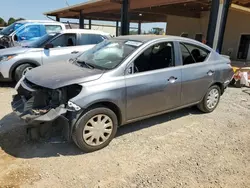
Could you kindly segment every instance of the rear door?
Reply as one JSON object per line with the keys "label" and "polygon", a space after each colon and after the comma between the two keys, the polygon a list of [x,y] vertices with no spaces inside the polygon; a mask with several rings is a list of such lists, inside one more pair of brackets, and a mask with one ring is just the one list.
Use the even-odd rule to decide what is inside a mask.
{"label": "rear door", "polygon": [[181,104],[183,105],[187,105],[201,101],[210,85],[213,83],[214,77],[214,68],[213,64],[209,60],[209,56],[211,52],[206,49],[196,45],[189,43],[179,43],[182,57],[182,81]]}
{"label": "rear door", "polygon": [[67,33],[60,35],[54,39],[50,42],[53,46],[53,48],[48,49],[44,49],[42,57],[43,57],[43,64],[50,63],[56,63],[60,62],[67,61],[72,58],[74,58],[76,54],[71,53],[75,50],[75,47],[77,43],[77,38],[75,33]]}
{"label": "rear door", "polygon": [[180,105],[181,81],[181,67],[176,66],[176,55],[173,42],[161,42],[151,46],[143,51],[133,62],[130,66],[134,67],[128,67],[127,75],[125,76],[126,84],[126,102],[127,106],[126,111],[128,121],[131,120],[142,117],[162,112],[166,110],[172,109]]}

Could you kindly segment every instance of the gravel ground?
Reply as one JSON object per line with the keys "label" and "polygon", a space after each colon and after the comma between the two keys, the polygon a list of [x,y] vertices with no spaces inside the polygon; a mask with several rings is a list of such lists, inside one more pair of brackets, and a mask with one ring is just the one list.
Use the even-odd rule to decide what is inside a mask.
{"label": "gravel ground", "polygon": [[66,143],[48,142],[31,143],[25,140],[25,133],[24,124],[13,115],[10,108],[11,94],[15,93],[11,87],[5,85],[0,88],[0,103],[1,107],[0,114],[0,156],[0,188],[6,187],[42,187],[51,187],[55,188],[68,187],[104,188],[157,187],[191,187],[222,187],[239,188],[250,187],[250,89],[245,88],[241,89],[229,88],[224,95],[216,111],[210,114],[203,114],[194,108],[189,108],[135,123],[120,128],[117,136],[108,147],[96,152],[87,154],[81,152],[72,144]]}

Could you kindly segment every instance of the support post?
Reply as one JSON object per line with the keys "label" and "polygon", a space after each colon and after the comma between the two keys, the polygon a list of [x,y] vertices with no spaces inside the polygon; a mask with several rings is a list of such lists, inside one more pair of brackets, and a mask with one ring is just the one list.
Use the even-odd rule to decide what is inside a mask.
{"label": "support post", "polygon": [[210,15],[208,30],[207,37],[207,44],[219,53],[221,53],[222,49],[223,42],[225,30],[226,28],[227,19],[229,10],[232,0],[212,0],[212,5]]}
{"label": "support post", "polygon": [[84,29],[84,15],[83,11],[84,10],[80,11],[79,23],[79,27],[80,29]]}
{"label": "support post", "polygon": [[124,0],[122,1],[121,12],[121,35],[128,35],[129,33],[129,0]]}
{"label": "support post", "polygon": [[216,48],[219,53],[221,53],[223,44],[224,37],[227,21],[229,9],[231,5],[232,1],[233,0],[224,0],[223,10],[221,18],[220,30],[219,32],[218,43]]}
{"label": "support post", "polygon": [[56,21],[59,22],[60,22],[60,17],[58,16],[56,16]]}
{"label": "support post", "polygon": [[141,21],[139,21],[138,24],[138,33],[140,36],[141,32]]}
{"label": "support post", "polygon": [[116,21],[116,36],[119,36],[119,21]]}
{"label": "support post", "polygon": [[166,16],[166,22],[165,31],[165,35],[167,35],[168,23],[168,16]]}
{"label": "support post", "polygon": [[219,0],[212,0],[212,3],[210,13],[208,29],[207,34],[207,45],[211,47],[213,47],[213,45],[215,33],[217,21],[219,8],[219,4],[220,4]]}
{"label": "support post", "polygon": [[89,29],[91,29],[92,25],[92,21],[93,20],[89,19]]}

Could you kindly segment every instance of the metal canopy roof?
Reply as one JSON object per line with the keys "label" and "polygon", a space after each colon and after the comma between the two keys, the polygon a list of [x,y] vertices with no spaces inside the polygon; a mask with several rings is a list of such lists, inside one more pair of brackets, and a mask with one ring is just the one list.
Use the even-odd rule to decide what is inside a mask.
{"label": "metal canopy roof", "polygon": [[[145,0],[130,0],[130,18],[131,22],[166,22],[166,15],[173,15],[189,17],[200,17],[202,11],[206,11],[210,10],[211,0]],[[82,11],[85,19],[101,20],[118,21],[120,20],[120,16],[121,6],[122,0],[92,0],[87,2],[64,8],[49,12],[44,13],[44,15],[51,16],[55,16],[59,18],[74,18],[78,19],[80,16],[80,12]],[[233,3],[246,7],[250,7],[250,0],[233,0]]]}

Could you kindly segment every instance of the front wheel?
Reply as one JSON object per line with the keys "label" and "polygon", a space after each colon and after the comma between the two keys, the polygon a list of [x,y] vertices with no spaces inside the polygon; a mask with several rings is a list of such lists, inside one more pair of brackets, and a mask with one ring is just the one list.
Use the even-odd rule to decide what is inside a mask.
{"label": "front wheel", "polygon": [[105,107],[99,107],[92,109],[87,112],[84,114],[82,116],[78,121],[76,125],[76,127],[73,134],[73,139],[77,146],[82,150],[86,152],[92,152],[103,148],[107,146],[111,141],[114,137],[116,133],[118,125],[118,122],[116,114],[111,110]]}
{"label": "front wheel", "polygon": [[30,64],[23,64],[21,65],[16,68],[14,77],[16,82],[17,82],[30,70],[34,68],[34,66]]}
{"label": "front wheel", "polygon": [[211,87],[210,87],[207,92],[205,96],[201,102],[202,103],[198,104],[198,108],[203,112],[208,113],[213,112],[215,110],[219,103],[221,94],[221,90],[219,86],[215,85]]}

